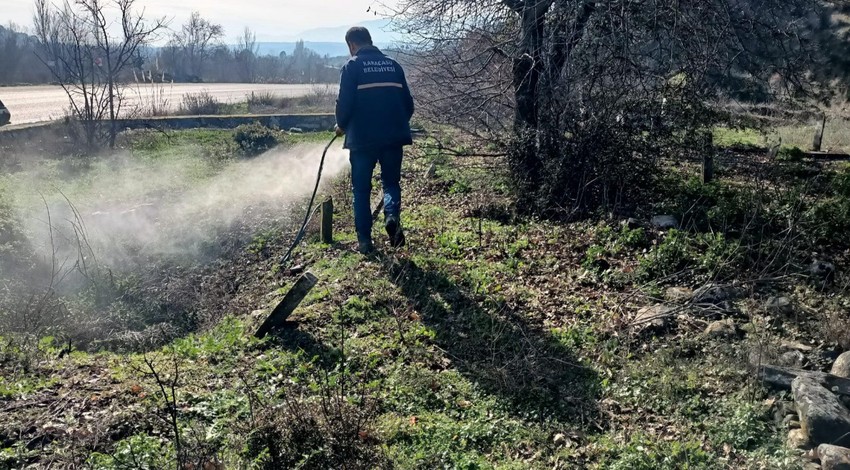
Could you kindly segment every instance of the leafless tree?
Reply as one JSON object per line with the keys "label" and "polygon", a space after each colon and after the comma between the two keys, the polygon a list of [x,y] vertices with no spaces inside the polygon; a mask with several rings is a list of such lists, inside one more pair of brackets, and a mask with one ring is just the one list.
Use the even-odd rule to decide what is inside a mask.
{"label": "leafless tree", "polygon": [[26,35],[21,34],[16,24],[10,24],[5,28],[0,25],[0,61],[3,65],[0,69],[0,83],[10,83],[23,59],[27,49],[23,43],[26,39]]}
{"label": "leafless tree", "polygon": [[105,135],[110,147],[114,147],[117,130],[116,121],[120,113],[122,101],[121,73],[132,67],[142,46],[152,40],[165,25],[165,19],[158,19],[148,24],[141,14],[136,14],[134,10],[134,0],[76,0],[73,4],[67,1],[59,8],[45,0],[36,0],[34,22],[36,34],[41,44],[38,54],[42,62],[47,65],[68,96],[73,114],[83,125],[86,141],[90,146],[94,146],[102,136],[100,122],[108,119],[109,125]]}
{"label": "leafless tree", "polygon": [[412,82],[420,98],[419,108],[431,117],[486,136],[510,138],[508,161],[522,208],[532,211],[577,215],[602,204],[617,203],[633,197],[632,191],[647,186],[657,157],[706,148],[710,143],[708,130],[721,116],[711,104],[717,100],[754,90],[769,95],[791,97],[812,91],[811,71],[824,49],[813,33],[832,12],[832,7],[817,0],[402,0],[393,11],[397,25],[413,39],[409,45]]}
{"label": "leafless tree", "polygon": [[249,27],[245,27],[242,35],[239,39],[234,54],[242,69],[243,75],[243,82],[252,83],[256,80],[256,63],[259,51],[259,48],[257,44],[256,35]]}
{"label": "leafless tree", "polygon": [[186,23],[177,31],[172,34],[170,45],[176,53],[181,55],[186,67],[185,74],[195,77],[202,77],[205,63],[208,59],[214,46],[224,37],[224,30],[221,25],[212,23],[203,17],[197,11],[192,13]]}

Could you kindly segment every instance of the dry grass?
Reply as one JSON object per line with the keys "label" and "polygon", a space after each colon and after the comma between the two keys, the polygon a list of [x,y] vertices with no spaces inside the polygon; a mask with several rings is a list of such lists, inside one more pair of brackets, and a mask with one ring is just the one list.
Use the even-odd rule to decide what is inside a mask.
{"label": "dry grass", "polygon": [[[777,127],[773,133],[771,141],[780,138],[783,145],[794,146],[807,151],[811,149],[814,136],[821,126],[821,122],[813,120],[803,124],[785,125]],[[822,145],[822,151],[841,152],[850,154],[850,119],[839,117],[828,118],[825,128]]]}

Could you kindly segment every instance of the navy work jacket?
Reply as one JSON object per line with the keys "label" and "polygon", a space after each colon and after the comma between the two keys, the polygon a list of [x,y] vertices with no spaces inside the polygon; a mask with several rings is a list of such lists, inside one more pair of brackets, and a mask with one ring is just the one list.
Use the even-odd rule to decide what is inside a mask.
{"label": "navy work jacket", "polygon": [[394,146],[402,146],[412,144],[412,140],[409,122],[414,112],[414,103],[402,67],[394,60],[386,56],[375,46],[366,46],[359,49],[356,55],[342,67],[339,95],[336,106],[336,115],[337,125],[345,131],[345,148],[357,151]]}

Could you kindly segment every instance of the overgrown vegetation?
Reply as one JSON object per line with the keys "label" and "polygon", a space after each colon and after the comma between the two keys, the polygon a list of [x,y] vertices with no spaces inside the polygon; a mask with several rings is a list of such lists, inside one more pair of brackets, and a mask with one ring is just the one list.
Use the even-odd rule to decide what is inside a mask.
{"label": "overgrown vegetation", "polygon": [[333,113],[336,100],[336,90],[327,85],[314,85],[310,93],[302,96],[292,97],[281,97],[269,92],[265,93],[262,92],[258,93],[253,92],[247,96],[247,101],[249,109],[253,112],[267,112],[272,111],[276,112],[297,113]]}
{"label": "overgrown vegetation", "polygon": [[[574,224],[546,222],[517,215],[504,164],[491,158],[450,157],[441,147],[462,153],[467,145],[450,134],[417,143],[405,162],[405,225],[411,247],[397,251],[384,246],[375,259],[355,254],[348,183],[344,177],[326,189],[336,196],[336,244],[327,246],[311,235],[296,255],[294,272],[277,264],[290,239],[285,227],[264,225],[223,233],[211,244],[230,248],[213,252],[207,264],[184,272],[165,257],[131,275],[93,276],[80,295],[49,297],[68,311],[116,320],[112,327],[134,332],[132,342],[83,342],[68,329],[33,330],[27,341],[11,326],[20,310],[3,303],[0,342],[0,468],[63,466],[82,468],[585,468],[797,468],[796,456],[783,445],[782,401],[768,396],[746,365],[751,354],[771,355],[785,337],[822,345],[806,355],[817,364],[843,339],[825,334],[840,323],[847,300],[843,214],[850,199],[850,167],[802,160],[765,162],[745,153],[718,160],[718,180],[706,186],[695,179],[696,165],[668,166],[631,221],[605,215]],[[169,134],[146,132],[125,136],[132,160],[168,167],[177,158],[193,161],[188,188],[246,160],[231,131],[192,131]],[[712,307],[663,301],[678,312],[662,328],[635,322],[638,309],[661,302],[667,290],[708,285],[735,285],[746,293]],[[251,335],[302,270],[307,268],[321,280],[282,330],[261,341]],[[26,235],[8,190],[0,210],[0,261],[18,260]],[[812,239],[822,244],[816,258],[834,262],[838,268],[828,283],[809,275]],[[738,323],[742,335],[720,339],[702,334],[707,323],[722,317]],[[767,296],[790,295],[800,314],[779,316],[762,307]],[[648,220],[661,212],[680,220],[679,229],[656,230]],[[94,160],[74,178],[108,169],[109,161]],[[288,135],[283,145],[328,138],[323,135]],[[3,284],[5,291],[19,293],[26,280]],[[89,325],[65,315],[57,325]],[[14,194],[14,179],[6,175],[1,183]],[[175,191],[161,181],[159,191]]]}
{"label": "overgrown vegetation", "polygon": [[448,124],[489,142],[500,142],[507,156],[519,210],[527,214],[567,218],[588,217],[598,210],[627,211],[640,204],[664,160],[707,156],[712,150],[712,129],[720,124],[736,125],[739,117],[725,111],[722,103],[739,102],[780,106],[793,101],[807,108],[835,96],[847,96],[847,67],[832,51],[845,49],[846,6],[809,0],[755,1],[662,1],[633,8],[616,3],[570,0],[473,2],[466,0],[403,0],[396,16],[415,44],[412,83],[419,96],[420,112],[437,122]]}
{"label": "overgrown vegetation", "polygon": [[191,94],[184,94],[178,112],[179,114],[192,115],[214,115],[221,114],[224,105],[213,96],[207,92],[202,92]]}

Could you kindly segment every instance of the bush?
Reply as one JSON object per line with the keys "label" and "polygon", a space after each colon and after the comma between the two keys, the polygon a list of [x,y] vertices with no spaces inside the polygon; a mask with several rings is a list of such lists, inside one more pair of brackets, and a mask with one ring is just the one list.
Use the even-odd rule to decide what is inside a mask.
{"label": "bush", "polygon": [[247,102],[250,107],[256,106],[277,107],[281,108],[285,107],[286,99],[278,97],[273,93],[268,91],[262,92],[252,92],[247,97]]}
{"label": "bush", "polygon": [[764,224],[762,219],[752,220],[760,212],[755,208],[763,206],[764,195],[751,190],[745,190],[715,182],[705,185],[697,178],[693,177],[685,181],[680,174],[672,174],[661,179],[656,187],[666,202],[656,209],[664,213],[670,213],[681,217],[682,225],[700,231],[719,231],[725,233],[731,230],[738,230],[752,223]]}
{"label": "bush", "polygon": [[235,130],[234,135],[234,140],[243,152],[247,154],[257,154],[268,150],[274,147],[279,143],[277,133],[273,130],[258,123],[239,125]]}
{"label": "bush", "polygon": [[846,169],[831,177],[827,186],[816,195],[817,199],[808,205],[802,217],[800,230],[804,233],[809,243],[828,246],[833,244],[840,245],[846,240],[846,235],[850,230],[850,169]]}
{"label": "bush", "polygon": [[725,236],[719,233],[698,233],[693,235],[677,230],[671,230],[666,235],[663,241],[656,246],[640,260],[640,264],[638,272],[639,277],[647,280],[667,277],[688,270],[692,270],[695,276],[704,278],[704,280],[734,276],[741,267],[744,261],[744,250],[739,241],[727,240]]}
{"label": "bush", "polygon": [[794,146],[790,147],[783,146],[777,154],[777,158],[782,161],[789,161],[793,162],[800,161],[805,157],[805,152],[798,147]]}
{"label": "bush", "polygon": [[223,108],[223,104],[206,91],[192,94],[184,94],[179,111],[180,114],[191,115],[213,115],[220,114]]}
{"label": "bush", "polygon": [[303,366],[291,379],[291,385],[282,395],[283,405],[261,409],[255,422],[244,424],[240,434],[245,440],[240,457],[252,462],[254,468],[264,470],[287,468],[320,469],[329,468],[370,469],[391,467],[382,453],[373,425],[377,416],[377,382],[366,382],[366,378],[348,370],[322,371]]}
{"label": "bush", "polygon": [[97,470],[112,470],[134,468],[171,468],[176,458],[173,445],[153,436],[138,434],[118,442],[112,454],[94,453],[88,458],[87,467]]}

